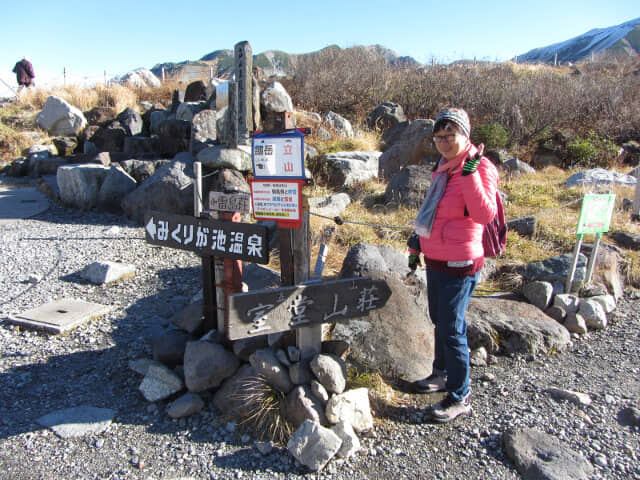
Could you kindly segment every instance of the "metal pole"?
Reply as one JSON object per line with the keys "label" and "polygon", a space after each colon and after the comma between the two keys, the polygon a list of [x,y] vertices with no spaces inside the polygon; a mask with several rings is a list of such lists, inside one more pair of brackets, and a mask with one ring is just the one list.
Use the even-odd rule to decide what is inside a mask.
{"label": "metal pole", "polygon": [[202,198],[202,165],[200,161],[195,161],[194,164],[194,217],[199,218],[201,214],[203,209]]}
{"label": "metal pole", "polygon": [[67,74],[66,67],[63,67],[63,86],[66,86],[66,78]]}
{"label": "metal pole", "polygon": [[[636,221],[640,220],[640,178],[637,178],[636,186],[635,191],[635,197],[632,209],[632,220]],[[637,176],[640,177],[640,174]]]}
{"label": "metal pole", "polygon": [[573,254],[573,259],[572,263],[566,282],[565,289],[565,293],[570,293],[574,277],[579,255],[582,242],[583,234],[578,234],[577,238],[577,242]]}
{"label": "metal pole", "polygon": [[585,280],[585,284],[589,284],[591,280],[594,267],[600,242],[602,235],[601,233],[597,233],[590,259],[589,259],[586,276]]}

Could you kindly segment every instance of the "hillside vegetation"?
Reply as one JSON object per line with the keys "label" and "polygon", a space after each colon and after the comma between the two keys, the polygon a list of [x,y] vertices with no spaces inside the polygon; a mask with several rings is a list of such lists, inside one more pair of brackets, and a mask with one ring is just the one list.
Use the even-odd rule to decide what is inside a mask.
{"label": "hillside vegetation", "polygon": [[[631,166],[615,164],[620,144],[631,140],[640,141],[640,65],[639,61],[586,63],[573,67],[524,66],[508,63],[393,67],[376,49],[327,49],[297,60],[294,76],[280,80],[291,95],[297,108],[321,113],[331,110],[347,117],[361,133],[354,139],[320,139],[312,136],[307,140],[322,153],[344,150],[373,150],[379,148],[380,132],[364,128],[365,116],[383,101],[392,101],[401,105],[409,119],[432,118],[444,107],[454,105],[463,107],[471,114],[473,141],[483,142],[490,148],[504,148],[512,155],[528,162],[538,147],[552,141],[560,132],[567,142],[565,169],[548,167],[533,175],[502,178],[500,187],[507,195],[507,220],[538,214],[538,230],[535,238],[523,238],[511,232],[506,254],[498,261],[507,273],[510,264],[524,263],[572,251],[580,205],[576,203],[558,210],[552,209],[580,199],[587,190],[583,188],[565,189],[564,182],[578,168],[606,167],[627,173]],[[168,83],[159,89],[134,89],[118,86],[83,89],[72,87],[51,91],[35,90],[27,92],[21,99],[0,108],[0,163],[6,163],[24,153],[24,149],[35,143],[49,143],[50,139],[35,127],[34,118],[50,94],[58,95],[84,111],[97,106],[109,106],[121,112],[127,106],[139,110],[141,101],[168,106],[175,84]],[[370,182],[344,189],[353,199],[343,218],[366,224],[347,224],[339,226],[333,237],[325,274],[336,275],[348,249],[360,241],[389,245],[403,252],[409,231],[392,226],[411,226],[416,211],[399,205],[384,204],[384,182]],[[640,234],[640,225],[629,220],[629,212],[622,209],[622,198],[634,198],[632,188],[616,188],[617,200],[611,230]],[[625,251],[625,272],[630,283],[640,288],[640,255],[634,251]],[[334,222],[312,216],[313,252],[315,256],[325,226]],[[313,196],[326,195],[335,191],[319,180],[305,192]],[[506,274],[499,283],[484,288],[505,288]]]}

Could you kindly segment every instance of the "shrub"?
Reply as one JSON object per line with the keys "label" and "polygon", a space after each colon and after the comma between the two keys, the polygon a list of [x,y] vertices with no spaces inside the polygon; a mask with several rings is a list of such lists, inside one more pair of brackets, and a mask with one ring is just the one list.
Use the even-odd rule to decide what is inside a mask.
{"label": "shrub", "polygon": [[484,143],[486,148],[506,148],[509,142],[510,134],[508,130],[498,123],[489,123],[487,124],[481,124],[473,128],[472,129],[472,139],[475,144]]}
{"label": "shrub", "polygon": [[596,167],[601,167],[605,168],[611,166],[615,159],[616,155],[618,149],[614,143],[602,136],[598,135],[590,131],[586,138],[581,137],[577,137],[568,143],[567,148],[567,159],[569,166]]}

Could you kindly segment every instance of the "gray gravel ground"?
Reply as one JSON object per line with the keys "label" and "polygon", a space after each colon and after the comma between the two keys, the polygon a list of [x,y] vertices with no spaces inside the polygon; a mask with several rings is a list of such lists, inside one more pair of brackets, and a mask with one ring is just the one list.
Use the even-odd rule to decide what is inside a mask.
{"label": "gray gravel ground", "polygon": [[[408,405],[378,411],[375,432],[362,439],[363,450],[350,460],[333,460],[321,473],[308,473],[280,446],[268,454],[259,453],[253,435],[219,417],[207,401],[205,412],[187,419],[172,420],[165,414],[166,402],[147,403],[138,391],[141,378],[126,367],[130,360],[152,356],[145,338],[188,302],[200,287],[200,259],[191,253],[151,246],[143,240],[143,230],[120,217],[65,209],[52,203],[50,210],[36,217],[0,227],[0,277],[2,288],[0,307],[0,479],[238,479],[242,478],[429,479],[516,479],[520,477],[501,449],[501,434],[512,426],[535,427],[558,438],[564,445],[583,454],[596,467],[592,478],[621,479],[640,478],[640,428],[620,425],[616,416],[626,406],[640,407],[640,311],[637,292],[628,291],[611,317],[608,329],[574,339],[570,352],[543,357],[498,357],[491,365],[472,370],[473,414],[445,426],[422,422],[424,407],[439,400],[438,395],[400,395]],[[112,306],[113,312],[63,335],[52,335],[13,326],[5,318],[60,298],[76,298]],[[101,434],[63,440],[34,421],[45,413],[81,405],[114,409],[117,413],[111,426]],[[96,260],[120,261],[137,265],[137,274],[132,280],[109,286],[95,286],[82,281],[77,272]],[[544,390],[552,385],[589,394],[594,402],[586,408],[553,399]]]}

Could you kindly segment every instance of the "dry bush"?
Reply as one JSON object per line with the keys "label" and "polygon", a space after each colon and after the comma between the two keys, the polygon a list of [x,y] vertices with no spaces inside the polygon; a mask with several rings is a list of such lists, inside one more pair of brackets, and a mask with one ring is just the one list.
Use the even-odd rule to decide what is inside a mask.
{"label": "dry bush", "polygon": [[378,53],[360,49],[340,50],[328,48],[300,62],[296,74],[288,86],[294,102],[306,109],[323,112],[330,109],[354,119],[362,119],[383,100],[400,104],[409,118],[433,118],[446,106],[457,105],[469,110],[473,124],[498,124],[507,129],[511,148],[526,154],[547,130],[565,129],[577,136],[586,137],[592,132],[618,143],[632,139],[640,140],[640,91],[637,78],[638,62],[632,59],[579,64],[578,68],[520,65],[510,63],[438,65],[407,68],[393,68]]}
{"label": "dry bush", "polygon": [[293,79],[285,85],[296,102],[301,108],[321,112],[332,111],[346,116],[351,119],[361,118],[378,104],[386,100],[386,93],[392,79],[391,73],[392,67],[379,51],[362,47],[355,47],[343,50],[337,47],[329,47],[307,56],[298,61]]}
{"label": "dry bush", "polygon": [[171,99],[172,85],[167,85],[157,89],[130,87],[118,84],[108,85],[99,85],[92,87],[84,87],[76,85],[72,85],[50,89],[28,89],[20,97],[16,103],[25,108],[29,107],[37,110],[41,110],[49,96],[58,96],[84,112],[96,107],[112,107],[118,113],[128,108],[139,110],[140,101],[149,101],[153,103],[165,103]]}

